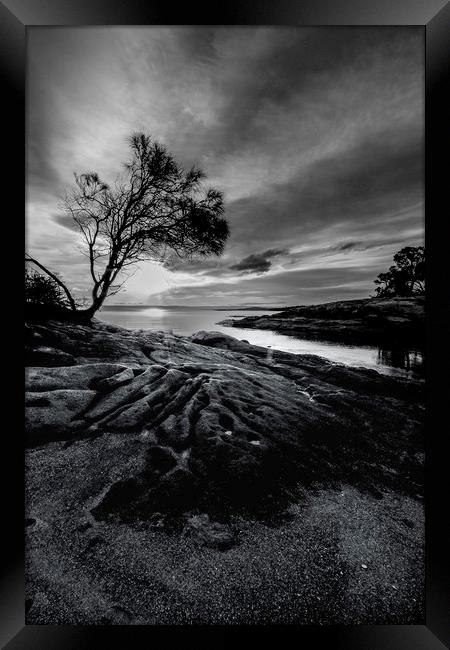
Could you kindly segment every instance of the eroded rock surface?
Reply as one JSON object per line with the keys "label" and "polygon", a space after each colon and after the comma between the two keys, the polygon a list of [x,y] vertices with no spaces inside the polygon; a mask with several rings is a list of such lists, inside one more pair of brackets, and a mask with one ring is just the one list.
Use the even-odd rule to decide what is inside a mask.
{"label": "eroded rock surface", "polygon": [[97,517],[149,517],[153,511],[187,510],[198,507],[209,512],[240,508],[265,508],[288,497],[294,485],[352,477],[357,484],[378,491],[380,485],[402,484],[408,492],[420,491],[421,462],[417,452],[420,447],[421,405],[421,383],[384,377],[374,371],[348,368],[311,355],[297,356],[273,350],[270,358],[265,349],[217,332],[199,332],[188,338],[158,332],[130,331],[95,322],[92,327],[55,323],[29,327],[40,335],[30,340],[46,341],[62,355],[77,353],[76,365],[65,367],[31,367],[27,370],[26,427],[31,446],[71,438],[90,438],[113,434],[140,434],[146,443],[137,452],[140,469],[112,484],[96,508]]}
{"label": "eroded rock surface", "polygon": [[[27,405],[27,563],[28,623],[78,623],[311,622],[310,611],[330,612],[312,622],[341,622],[351,615],[351,622],[416,622],[420,606],[420,553],[413,552],[422,529],[393,523],[393,511],[414,522],[421,514],[423,455],[421,433],[423,418],[422,382],[385,377],[374,371],[350,368],[310,355],[298,356],[254,346],[216,332],[199,332],[188,338],[159,332],[129,331],[94,321],[92,326],[55,322],[29,324],[27,331],[30,360],[35,346],[51,348],[58,359],[71,354],[71,364],[54,366],[32,364],[26,371]],[[398,592],[389,585],[383,566],[403,579]],[[380,540],[378,557],[370,563],[374,526]],[[290,520],[281,516],[285,509],[300,502]],[[313,610],[316,597],[326,598],[323,609]],[[313,497],[319,487],[327,490],[324,497]],[[369,562],[370,569],[361,574],[362,561]],[[382,592],[382,602],[372,596]]]}

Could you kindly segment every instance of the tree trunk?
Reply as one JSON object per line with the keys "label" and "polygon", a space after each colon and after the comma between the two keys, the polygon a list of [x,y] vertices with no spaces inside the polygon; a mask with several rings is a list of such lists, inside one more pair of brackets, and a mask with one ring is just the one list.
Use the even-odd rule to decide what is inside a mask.
{"label": "tree trunk", "polygon": [[100,309],[106,297],[106,292],[104,296],[103,293],[102,294],[93,300],[92,304],[85,310],[84,309],[84,314],[90,319],[94,316],[96,312]]}
{"label": "tree trunk", "polygon": [[102,284],[102,288],[100,294],[97,293],[98,286],[93,290],[93,297],[92,304],[84,312],[90,320],[94,315],[101,307],[108,294],[111,282],[109,273],[104,279]]}
{"label": "tree trunk", "polygon": [[[117,271],[113,274],[117,258],[116,254],[113,252],[110,257],[105,272],[99,281],[95,283],[92,293],[92,304],[83,312],[88,319],[90,320],[101,307],[108,294],[111,285],[117,273]],[[100,286],[101,288],[100,293],[99,293]]]}

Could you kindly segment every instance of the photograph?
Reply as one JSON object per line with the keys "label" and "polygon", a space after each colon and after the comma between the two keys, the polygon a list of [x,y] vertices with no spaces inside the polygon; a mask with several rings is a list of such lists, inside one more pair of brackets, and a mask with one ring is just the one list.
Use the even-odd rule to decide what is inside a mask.
{"label": "photograph", "polygon": [[425,31],[423,26],[153,25],[35,26],[27,28],[26,93],[25,310],[25,624],[30,626],[263,625],[373,625],[424,626],[425,622],[425,423],[426,419],[425,76]]}

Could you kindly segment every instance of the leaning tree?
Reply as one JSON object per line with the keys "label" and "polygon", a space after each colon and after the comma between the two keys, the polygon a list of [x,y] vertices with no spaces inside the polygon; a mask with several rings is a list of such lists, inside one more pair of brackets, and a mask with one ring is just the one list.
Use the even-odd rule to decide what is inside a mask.
{"label": "leaning tree", "polygon": [[[163,260],[168,253],[183,258],[221,254],[230,231],[227,222],[222,216],[224,209],[222,192],[212,188],[205,189],[203,185],[205,174],[196,166],[186,171],[162,145],[143,133],[135,133],[129,139],[131,157],[112,186],[103,182],[96,173],[75,174],[75,188],[65,196],[64,207],[81,234],[92,280],[91,305],[82,312],[90,319],[102,305],[106,297],[117,293],[127,278],[126,271],[140,261]],[[77,311],[75,300],[61,278],[30,256],[26,260],[35,264],[62,287],[72,310]]]}

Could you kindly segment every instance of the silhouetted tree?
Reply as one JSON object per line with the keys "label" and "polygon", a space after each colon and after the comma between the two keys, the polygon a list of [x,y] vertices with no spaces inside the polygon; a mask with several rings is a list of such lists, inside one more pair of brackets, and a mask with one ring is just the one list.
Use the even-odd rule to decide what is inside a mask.
{"label": "silhouetted tree", "polygon": [[400,296],[423,295],[425,292],[425,249],[422,245],[418,247],[405,247],[395,254],[393,259],[395,264],[391,266],[387,272],[379,274],[377,278],[374,282],[379,285],[376,289],[377,296]]}
{"label": "silhouetted tree", "polygon": [[[76,188],[65,197],[65,207],[83,237],[89,262],[90,273],[93,283],[91,305],[83,312],[90,318],[99,309],[107,296],[118,292],[126,279],[118,275],[141,260],[163,260],[168,252],[182,258],[196,256],[221,255],[229,232],[227,221],[221,216],[224,210],[222,193],[214,188],[203,189],[201,184],[206,175],[196,167],[184,171],[164,146],[142,133],[135,133],[130,138],[131,158],[124,166],[124,170],[111,187],[102,181],[96,173],[75,174]],[[72,309],[76,309],[74,300],[60,278],[56,278],[67,296]],[[56,277],[34,258],[28,257],[28,261],[35,263],[50,276]]]}

